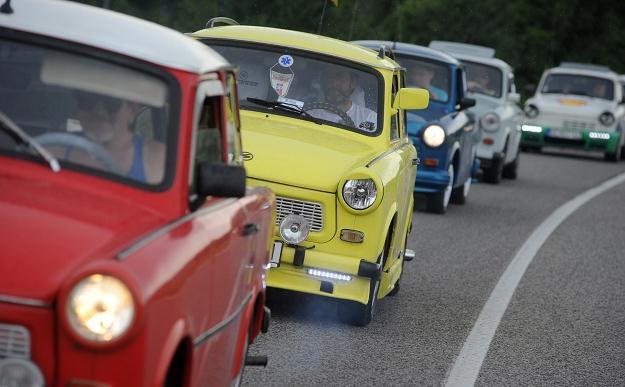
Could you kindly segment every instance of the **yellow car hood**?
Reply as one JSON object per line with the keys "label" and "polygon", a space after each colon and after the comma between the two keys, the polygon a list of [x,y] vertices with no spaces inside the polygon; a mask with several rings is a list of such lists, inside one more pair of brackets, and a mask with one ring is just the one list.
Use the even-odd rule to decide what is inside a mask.
{"label": "yellow car hood", "polygon": [[245,166],[248,177],[277,183],[332,193],[336,192],[339,180],[347,173],[357,167],[364,166],[377,155],[376,148],[368,144],[372,138],[328,125],[319,125],[308,121],[287,117],[250,112],[242,112],[242,132],[243,150],[246,154]]}

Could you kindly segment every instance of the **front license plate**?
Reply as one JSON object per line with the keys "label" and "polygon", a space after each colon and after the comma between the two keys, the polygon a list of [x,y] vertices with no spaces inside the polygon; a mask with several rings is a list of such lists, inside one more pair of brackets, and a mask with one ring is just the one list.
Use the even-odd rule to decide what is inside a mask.
{"label": "front license plate", "polygon": [[281,254],[283,245],[282,242],[274,242],[273,244],[273,248],[272,255],[270,261],[271,268],[272,267],[278,267],[280,264]]}
{"label": "front license plate", "polygon": [[548,135],[551,137],[555,138],[572,139],[581,139],[583,135],[579,132],[566,131],[556,130],[551,130]]}

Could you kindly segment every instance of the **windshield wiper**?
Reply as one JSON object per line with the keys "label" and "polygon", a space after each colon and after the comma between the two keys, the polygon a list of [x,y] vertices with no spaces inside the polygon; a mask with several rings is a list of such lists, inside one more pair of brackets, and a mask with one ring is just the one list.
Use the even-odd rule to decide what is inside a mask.
{"label": "windshield wiper", "polygon": [[27,145],[32,149],[48,163],[53,172],[59,172],[61,169],[58,160],[48,151],[39,144],[29,135],[17,125],[7,116],[4,113],[0,112],[0,128],[5,132],[17,143]]}
{"label": "windshield wiper", "polygon": [[321,121],[310,114],[297,105],[285,102],[264,100],[256,98],[248,97],[247,100],[248,101],[255,104],[273,109],[279,110],[287,112],[295,113],[319,125],[324,125]]}

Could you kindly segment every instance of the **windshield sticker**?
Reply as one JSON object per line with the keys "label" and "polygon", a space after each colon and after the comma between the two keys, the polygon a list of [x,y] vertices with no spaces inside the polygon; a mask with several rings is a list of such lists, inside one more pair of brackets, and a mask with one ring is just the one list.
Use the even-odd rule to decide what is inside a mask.
{"label": "windshield sticker", "polygon": [[[283,68],[281,69],[276,66],[280,65],[277,63],[270,68],[270,79],[272,87],[275,90],[279,97],[283,97],[287,95],[291,84],[294,78],[294,74],[290,68]],[[288,70],[288,72],[284,72],[282,71]]]}
{"label": "windshield sticker", "polygon": [[287,68],[292,66],[294,62],[294,59],[289,55],[283,55],[279,58],[278,62],[281,66]]}

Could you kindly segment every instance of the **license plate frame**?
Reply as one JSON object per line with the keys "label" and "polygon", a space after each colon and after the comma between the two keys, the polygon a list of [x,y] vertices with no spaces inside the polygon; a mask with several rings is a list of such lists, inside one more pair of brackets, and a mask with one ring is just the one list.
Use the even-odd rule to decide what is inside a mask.
{"label": "license plate frame", "polygon": [[553,138],[564,139],[574,140],[578,140],[582,139],[582,133],[580,132],[553,129],[549,131],[548,136]]}

